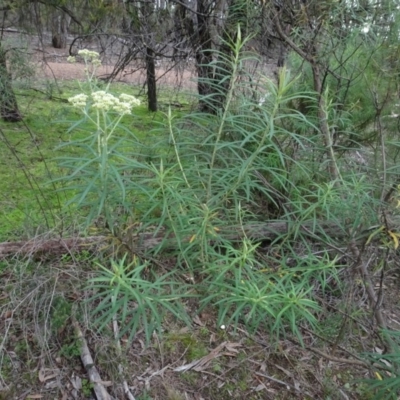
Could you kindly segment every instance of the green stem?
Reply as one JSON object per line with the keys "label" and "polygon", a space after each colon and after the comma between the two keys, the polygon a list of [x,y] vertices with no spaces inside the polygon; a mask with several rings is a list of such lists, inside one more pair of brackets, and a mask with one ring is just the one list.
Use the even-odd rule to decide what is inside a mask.
{"label": "green stem", "polygon": [[168,115],[167,113],[168,121],[168,125],[173,144],[174,149],[177,161],[182,174],[184,178],[185,182],[189,189],[191,186],[188,180],[181,162],[180,156],[177,148],[177,144],[175,138],[173,130],[172,125],[171,108],[169,106]]}
{"label": "green stem", "polygon": [[236,77],[237,79],[238,66],[240,62],[240,52],[242,47],[244,43],[241,42],[240,27],[239,29],[238,35],[238,39],[235,44],[234,51],[234,56],[232,62],[233,65],[232,72],[230,79],[229,87],[226,98],[226,102],[224,106],[224,110],[221,119],[221,121],[214,146],[209,168],[210,168],[210,173],[208,182],[207,187],[207,201],[209,201],[211,194],[211,190],[213,174],[212,173],[214,166],[218,149],[218,145],[221,139],[229,109],[231,102],[232,102],[235,85]]}

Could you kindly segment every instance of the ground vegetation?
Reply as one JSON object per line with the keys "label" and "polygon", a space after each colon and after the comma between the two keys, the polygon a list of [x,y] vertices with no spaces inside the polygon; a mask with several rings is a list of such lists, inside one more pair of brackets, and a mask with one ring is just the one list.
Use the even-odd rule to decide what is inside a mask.
{"label": "ground vegetation", "polygon": [[[3,11],[3,60],[1,100],[4,120],[0,125],[0,219],[0,274],[3,284],[0,293],[0,395],[6,398],[188,399],[397,399],[400,391],[399,295],[400,183],[398,176],[398,75],[396,71],[399,8],[392,1],[356,1],[198,2],[149,3],[95,2],[88,4],[6,2]],[[75,66],[79,73],[77,82],[47,79],[22,57],[33,48],[31,42],[12,36],[23,5],[28,6],[36,22],[22,20],[30,27],[49,22],[48,44],[57,45],[63,66]],[[162,93],[155,82],[171,65],[173,80],[191,55],[193,59],[196,92],[179,92],[173,84]],[[139,53],[144,57],[146,94],[139,83],[119,84],[115,82]],[[274,68],[266,68],[266,57],[274,55]],[[57,40],[53,36],[67,33],[66,45]],[[112,64],[111,74],[103,75],[108,63]],[[79,48],[95,38],[91,48]],[[38,43],[46,36],[36,31]],[[157,66],[158,58],[169,63]]]}

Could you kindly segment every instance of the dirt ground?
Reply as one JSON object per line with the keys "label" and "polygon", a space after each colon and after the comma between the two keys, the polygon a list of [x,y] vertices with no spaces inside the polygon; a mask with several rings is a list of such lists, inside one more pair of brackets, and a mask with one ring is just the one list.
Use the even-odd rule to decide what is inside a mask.
{"label": "dirt ground", "polygon": [[[40,63],[39,76],[49,79],[66,80],[83,79],[83,73],[84,65],[80,63],[74,64],[69,63],[61,58],[59,62],[49,61]],[[174,68],[170,71],[160,66],[156,70],[157,82],[159,86],[165,86],[176,87],[177,84],[187,89],[196,89],[196,75],[193,68],[189,69]],[[145,70],[136,65],[128,68],[122,73],[118,75],[115,81],[126,83],[132,83],[136,85],[144,85],[146,79]],[[113,72],[114,67],[111,65],[103,65],[98,68],[96,76],[99,78],[105,78]]]}
{"label": "dirt ground", "polygon": [[[84,79],[84,65],[82,62],[72,63],[66,62],[69,55],[69,48],[63,49],[55,49],[51,47],[45,47],[43,51],[36,48],[32,59],[38,67],[37,74],[40,78],[63,80]],[[190,65],[186,63],[174,67],[166,62],[158,62],[156,67],[157,85],[160,87],[166,87],[183,88],[192,90],[196,90],[196,74],[194,65]],[[127,66],[122,73],[118,74],[114,81],[126,83],[132,83],[136,85],[144,85],[146,81],[146,74],[142,60],[136,60]],[[97,69],[97,77],[103,79],[107,77],[113,72],[114,66],[116,60],[106,55],[101,57],[102,66]]]}
{"label": "dirt ground", "polygon": [[[78,46],[70,47],[74,37],[68,37],[67,47],[63,49],[56,49],[51,46],[51,36],[45,34],[40,38],[35,36],[25,35],[12,30],[6,33],[6,41],[16,47],[20,46],[25,47],[30,55],[30,60],[37,67],[36,74],[38,78],[54,79],[61,80],[84,79],[84,65],[81,61],[74,64],[67,62],[70,52],[76,56],[79,49],[86,48],[100,52],[102,64],[97,71],[97,77],[103,79],[108,77],[113,72],[114,66],[118,61],[121,50],[120,45],[114,42],[108,47],[100,43],[82,43]],[[197,91],[197,74],[193,60],[180,62],[175,64],[165,59],[156,61],[157,88],[172,88],[176,91],[182,90]],[[116,77],[114,81],[139,85],[144,85],[146,81],[146,75],[143,59],[137,59],[132,62],[120,73]],[[276,69],[276,61],[272,58],[263,58],[262,62],[250,61],[254,78],[261,74],[272,78]]]}

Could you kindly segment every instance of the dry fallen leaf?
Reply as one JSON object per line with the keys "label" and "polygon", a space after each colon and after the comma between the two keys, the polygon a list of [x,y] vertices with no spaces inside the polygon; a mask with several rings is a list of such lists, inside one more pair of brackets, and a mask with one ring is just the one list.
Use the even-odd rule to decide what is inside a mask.
{"label": "dry fallen leaf", "polygon": [[289,377],[293,378],[293,374],[289,371],[282,367],[276,364],[275,367],[282,371],[283,372]]}
{"label": "dry fallen leaf", "polygon": [[38,377],[39,381],[42,383],[55,377],[58,376],[59,372],[58,370],[48,369],[43,368],[39,370]]}
{"label": "dry fallen leaf", "polygon": [[82,381],[80,377],[78,376],[74,376],[70,378],[70,380],[74,388],[74,389],[79,390],[82,388]]}
{"label": "dry fallen leaf", "polygon": [[266,387],[262,382],[261,384],[260,384],[254,389],[256,392],[261,391],[267,388]]}
{"label": "dry fallen leaf", "polygon": [[217,337],[215,333],[212,333],[210,336],[210,344],[212,344],[216,342],[217,341]]}
{"label": "dry fallen leaf", "polygon": [[240,347],[242,346],[241,343],[228,342],[230,343],[226,343],[225,348],[228,351],[235,353],[239,353],[239,352],[236,348],[236,347]]}
{"label": "dry fallen leaf", "polygon": [[32,394],[34,395],[29,395],[25,398],[28,399],[40,399],[44,397],[43,395],[39,394]]}
{"label": "dry fallen leaf", "polygon": [[266,371],[266,367],[267,369],[266,363],[262,362],[264,363],[261,363],[260,367],[260,371],[265,373]]}
{"label": "dry fallen leaf", "polygon": [[[173,371],[178,372],[184,372],[189,370],[192,369],[195,371],[199,372],[207,368],[209,362],[215,358],[226,354],[221,352],[225,346],[226,348],[227,342],[223,342],[209,353],[209,354],[203,357],[188,364],[183,365],[174,369]],[[236,354],[228,354],[233,356]]]}

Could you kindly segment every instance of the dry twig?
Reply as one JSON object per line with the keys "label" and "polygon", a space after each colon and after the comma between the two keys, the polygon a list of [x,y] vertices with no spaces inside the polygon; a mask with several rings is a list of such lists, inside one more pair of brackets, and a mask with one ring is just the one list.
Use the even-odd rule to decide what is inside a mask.
{"label": "dry twig", "polygon": [[89,379],[92,384],[97,400],[113,400],[105,388],[102,380],[94,364],[94,362],[89,350],[88,346],[81,329],[77,321],[73,319],[73,325],[75,329],[77,337],[80,341],[81,347],[81,360],[86,371],[88,375]]}

